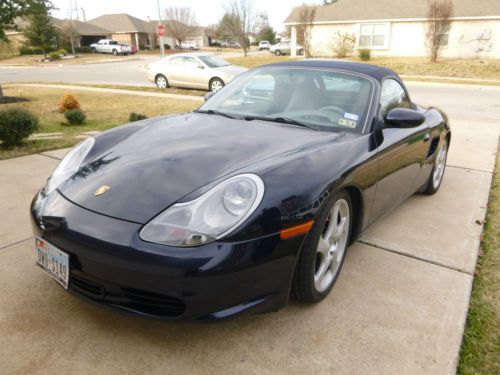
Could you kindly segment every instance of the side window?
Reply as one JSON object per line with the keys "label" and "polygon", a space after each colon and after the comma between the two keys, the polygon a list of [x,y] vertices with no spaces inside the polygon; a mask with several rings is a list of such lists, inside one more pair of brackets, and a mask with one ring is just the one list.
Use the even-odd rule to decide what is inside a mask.
{"label": "side window", "polygon": [[200,65],[196,59],[191,57],[184,57],[184,64],[186,67],[195,68],[199,66],[197,65]]}
{"label": "side window", "polygon": [[402,108],[411,109],[411,104],[409,99],[400,83],[393,79],[388,79],[383,82],[381,92],[380,105],[380,109],[379,114],[380,118],[384,118],[387,113],[391,110],[395,108]]}
{"label": "side window", "polygon": [[174,57],[169,60],[169,64],[172,65],[182,65],[183,63],[183,59],[185,58],[181,57]]}

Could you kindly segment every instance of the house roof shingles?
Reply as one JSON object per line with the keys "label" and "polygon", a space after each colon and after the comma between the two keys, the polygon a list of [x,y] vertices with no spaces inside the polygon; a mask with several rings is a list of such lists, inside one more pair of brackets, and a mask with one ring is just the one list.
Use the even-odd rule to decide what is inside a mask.
{"label": "house roof shingles", "polygon": [[128,33],[133,32],[146,33],[150,33],[152,32],[150,23],[129,15],[127,14],[106,14],[88,21],[87,20],[87,24],[91,24],[100,28],[113,31],[113,33]]}
{"label": "house roof shingles", "polygon": [[[417,19],[423,19],[427,18],[427,2],[422,0],[379,0],[375,2],[372,0],[337,0],[335,3],[318,7],[315,16],[314,22],[334,22],[366,20]],[[453,0],[454,10],[453,17],[500,17],[500,0],[479,0],[475,1],[467,0]],[[302,7],[296,7],[286,19],[284,23],[298,23],[300,12]]]}

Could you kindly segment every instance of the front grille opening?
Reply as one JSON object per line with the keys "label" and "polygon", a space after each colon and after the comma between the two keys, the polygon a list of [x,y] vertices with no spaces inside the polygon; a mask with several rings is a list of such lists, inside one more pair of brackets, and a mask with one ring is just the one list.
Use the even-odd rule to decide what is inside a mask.
{"label": "front grille opening", "polygon": [[132,288],[124,287],[111,288],[107,290],[102,286],[82,277],[71,274],[69,284],[71,289],[101,303],[139,313],[161,317],[174,317],[182,315],[186,308],[184,301],[178,298]]}
{"label": "front grille opening", "polygon": [[123,303],[124,307],[151,315],[162,316],[178,316],[184,313],[185,309],[185,303],[180,299],[165,295],[145,291],[132,288],[122,288],[124,295],[129,302]]}
{"label": "front grille opening", "polygon": [[99,285],[77,276],[71,274],[69,282],[71,288],[76,290],[92,298],[103,299],[105,292],[104,288]]}

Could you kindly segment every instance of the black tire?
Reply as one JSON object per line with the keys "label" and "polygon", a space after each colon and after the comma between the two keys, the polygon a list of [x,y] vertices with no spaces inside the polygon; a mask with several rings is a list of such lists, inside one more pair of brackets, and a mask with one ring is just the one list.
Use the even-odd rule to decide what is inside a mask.
{"label": "black tire", "polygon": [[118,55],[118,51],[115,49],[113,49],[112,53],[115,57],[116,56]]}
{"label": "black tire", "polygon": [[281,50],[276,50],[275,53],[276,56],[281,56],[282,54]]}
{"label": "black tire", "polygon": [[97,53],[97,52],[96,48],[92,48],[91,51],[93,53]]}
{"label": "black tire", "polygon": [[[209,87],[209,91],[212,92],[216,92],[221,90],[225,85],[225,83],[219,78],[214,78],[210,80]],[[215,89],[214,86],[219,87],[220,87],[219,89]]]}
{"label": "black tire", "polygon": [[158,74],[155,78],[155,83],[157,87],[161,89],[165,89],[170,87],[169,84],[167,77],[161,74]]}
{"label": "black tire", "polygon": [[299,55],[303,55],[304,54],[304,50],[302,49],[301,48],[298,52]]}
{"label": "black tire", "polygon": [[[447,157],[449,146],[448,141],[446,138],[437,148],[436,153],[436,157],[434,165],[427,181],[423,188],[421,189],[422,193],[428,195],[432,195],[436,193],[439,189],[442,183],[444,177],[446,166]],[[436,182],[434,179],[437,166],[438,162],[439,155],[444,146],[445,150],[444,161],[443,169],[440,176],[439,181]]]}
{"label": "black tire", "polygon": [[[341,271],[348,246],[350,241],[353,218],[353,211],[350,196],[347,191],[341,191],[328,198],[314,223],[303,244],[299,258],[296,265],[292,287],[292,294],[298,301],[308,303],[316,303],[324,299],[329,293],[333,287]],[[347,202],[349,213],[349,226],[347,234],[347,242],[344,249],[343,256],[336,274],[327,289],[319,292],[316,288],[314,278],[316,270],[317,254],[317,250],[320,238],[323,236],[323,232],[327,223],[332,209],[336,203],[343,199]]]}

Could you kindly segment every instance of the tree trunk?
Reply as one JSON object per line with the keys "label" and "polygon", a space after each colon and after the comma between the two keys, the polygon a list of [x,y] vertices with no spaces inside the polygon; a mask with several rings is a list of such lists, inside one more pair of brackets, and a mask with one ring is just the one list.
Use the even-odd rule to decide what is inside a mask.
{"label": "tree trunk", "polygon": [[2,88],[0,83],[0,103],[3,99],[3,93]]}

